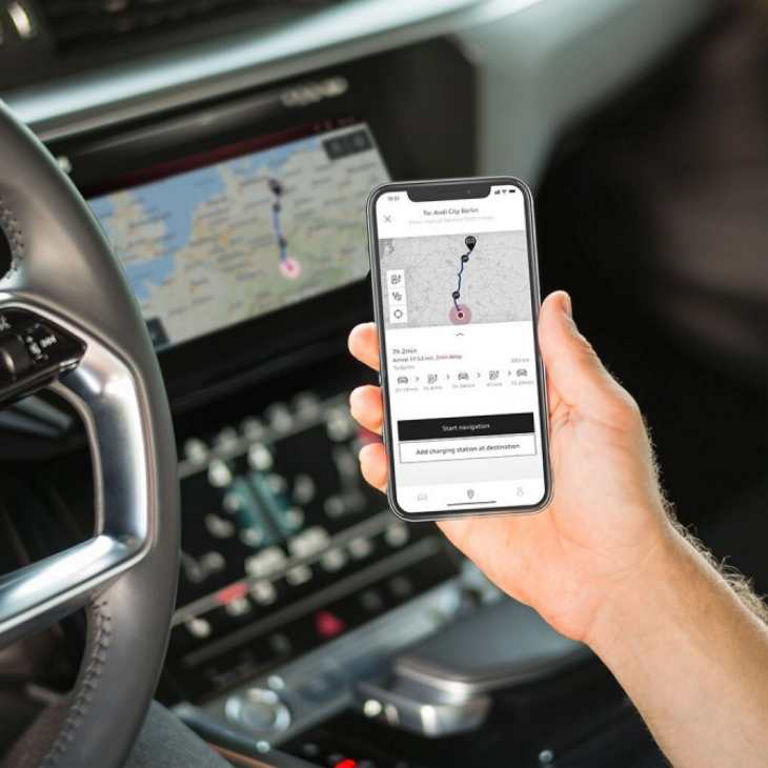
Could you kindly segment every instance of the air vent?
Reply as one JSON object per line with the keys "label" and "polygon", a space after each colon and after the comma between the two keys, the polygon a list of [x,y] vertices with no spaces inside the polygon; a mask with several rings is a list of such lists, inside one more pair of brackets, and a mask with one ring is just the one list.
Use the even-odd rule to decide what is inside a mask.
{"label": "air vent", "polygon": [[183,28],[206,25],[239,15],[289,6],[320,6],[329,4],[321,0],[37,0],[37,5],[60,53],[67,53],[107,47],[116,43],[143,40],[150,36],[162,35]]}

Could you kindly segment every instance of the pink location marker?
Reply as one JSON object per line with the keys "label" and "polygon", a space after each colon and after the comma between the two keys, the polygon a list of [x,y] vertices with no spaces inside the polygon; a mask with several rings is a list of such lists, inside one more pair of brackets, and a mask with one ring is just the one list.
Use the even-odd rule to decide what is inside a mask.
{"label": "pink location marker", "polygon": [[471,311],[465,304],[459,304],[458,305],[452,306],[449,313],[449,319],[452,324],[462,325],[463,324],[467,324],[471,322]]}
{"label": "pink location marker", "polygon": [[290,257],[287,257],[280,261],[280,270],[284,277],[291,279],[297,279],[301,273],[301,267],[298,261]]}

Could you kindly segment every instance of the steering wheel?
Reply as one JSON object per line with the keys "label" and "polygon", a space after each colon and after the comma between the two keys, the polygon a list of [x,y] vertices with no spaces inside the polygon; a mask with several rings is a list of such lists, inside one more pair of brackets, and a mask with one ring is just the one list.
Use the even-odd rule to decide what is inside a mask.
{"label": "steering wheel", "polygon": [[69,401],[82,417],[91,452],[95,490],[95,532],[90,540],[0,577],[0,646],[37,631],[85,606],[88,630],[85,651],[75,687],[63,704],[49,707],[14,746],[5,761],[11,768],[88,766],[121,767],[144,720],[163,661],[174,604],[179,554],[179,498],[176,451],[168,402],[155,355],[138,307],[111,249],[82,197],[39,141],[0,102],[0,402],[9,402],[47,385]]}

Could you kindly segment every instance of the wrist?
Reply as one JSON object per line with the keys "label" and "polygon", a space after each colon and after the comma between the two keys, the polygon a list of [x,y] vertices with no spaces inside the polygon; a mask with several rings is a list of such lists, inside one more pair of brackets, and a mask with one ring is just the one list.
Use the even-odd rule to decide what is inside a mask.
{"label": "wrist", "polygon": [[666,519],[659,527],[644,559],[631,575],[616,583],[603,595],[584,640],[587,645],[607,663],[617,652],[632,652],[628,635],[632,635],[639,643],[650,642],[653,636],[668,631],[671,625],[666,616],[673,616],[679,607],[680,591],[691,587],[691,573],[697,569],[696,557],[679,532]]}

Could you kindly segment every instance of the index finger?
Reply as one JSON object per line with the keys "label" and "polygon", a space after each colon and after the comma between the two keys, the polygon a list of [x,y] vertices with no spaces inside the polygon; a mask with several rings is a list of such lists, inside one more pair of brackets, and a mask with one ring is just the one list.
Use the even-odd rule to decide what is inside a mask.
{"label": "index finger", "polygon": [[357,325],[350,333],[348,340],[348,347],[352,355],[360,361],[374,370],[379,371],[379,347],[377,331],[375,323],[370,322]]}

